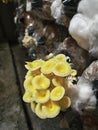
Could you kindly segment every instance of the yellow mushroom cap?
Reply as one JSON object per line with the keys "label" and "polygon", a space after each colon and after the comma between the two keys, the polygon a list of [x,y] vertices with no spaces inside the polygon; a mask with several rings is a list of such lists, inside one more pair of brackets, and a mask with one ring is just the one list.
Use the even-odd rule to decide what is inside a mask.
{"label": "yellow mushroom cap", "polygon": [[59,102],[60,108],[61,106],[61,111],[64,111],[71,106],[71,101],[69,97],[68,96],[64,96]]}
{"label": "yellow mushroom cap", "polygon": [[48,118],[53,118],[57,116],[59,114],[60,110],[60,106],[56,103],[50,100],[42,106],[42,110],[43,112],[47,117]]}
{"label": "yellow mushroom cap", "polygon": [[41,68],[41,72],[44,74],[50,74],[52,71],[56,63],[55,64],[55,60],[51,59],[47,61],[46,61]]}
{"label": "yellow mushroom cap", "polygon": [[71,72],[71,68],[70,64],[69,64],[66,62],[60,62],[57,64],[56,65],[53,70],[53,72],[55,75],[63,77],[68,76]]}
{"label": "yellow mushroom cap", "polygon": [[72,69],[71,72],[71,76],[76,76],[77,75],[77,71],[74,69]]}
{"label": "yellow mushroom cap", "polygon": [[40,60],[36,60],[31,62],[26,62],[27,64],[25,66],[26,69],[33,71],[40,68],[44,63],[44,62],[46,62],[41,59],[38,59]]}
{"label": "yellow mushroom cap", "polygon": [[56,86],[63,86],[64,84],[64,79],[61,77],[59,77],[55,76],[52,80],[53,85]]}
{"label": "yellow mushroom cap", "polygon": [[47,117],[43,111],[42,110],[42,105],[39,103],[38,103],[35,108],[35,112],[38,117],[42,119],[46,119]]}
{"label": "yellow mushroom cap", "polygon": [[32,85],[32,76],[30,76],[24,80],[24,88]]}
{"label": "yellow mushroom cap", "polygon": [[37,75],[41,74],[40,69],[36,69],[38,70],[31,71],[29,70],[26,74],[25,79],[29,78],[27,77],[32,77],[32,78],[36,76]]}
{"label": "yellow mushroom cap", "polygon": [[32,85],[37,89],[47,89],[50,85],[50,81],[47,77],[42,74],[40,75],[38,75],[34,77],[32,81]]}
{"label": "yellow mushroom cap", "polygon": [[23,101],[27,102],[28,103],[32,102],[33,101],[33,97],[32,93],[26,91],[23,96]]}
{"label": "yellow mushroom cap", "polygon": [[50,91],[48,90],[38,90],[34,91],[33,95],[36,102],[39,103],[45,103],[49,100],[50,96]]}
{"label": "yellow mushroom cap", "polygon": [[36,103],[35,102],[31,102],[31,109],[34,113],[35,111]]}
{"label": "yellow mushroom cap", "polygon": [[32,92],[36,89],[32,86],[32,77],[31,76],[27,78],[26,78],[24,82],[24,87],[26,91]]}
{"label": "yellow mushroom cap", "polygon": [[54,101],[58,101],[63,98],[63,97],[65,93],[65,89],[63,87],[59,86],[57,87],[56,87],[51,91],[50,95],[50,99]]}
{"label": "yellow mushroom cap", "polygon": [[54,57],[56,61],[57,60],[58,62],[62,61],[66,61],[66,56],[63,54],[59,54]]}
{"label": "yellow mushroom cap", "polygon": [[28,77],[32,76],[32,71],[29,70],[29,72],[28,70],[25,76],[25,79],[29,78]]}

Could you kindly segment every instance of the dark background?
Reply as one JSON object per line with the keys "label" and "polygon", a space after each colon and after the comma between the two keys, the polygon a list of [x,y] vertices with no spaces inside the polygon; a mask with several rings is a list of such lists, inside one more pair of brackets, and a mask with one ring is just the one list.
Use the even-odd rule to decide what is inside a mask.
{"label": "dark background", "polygon": [[11,43],[15,42],[17,40],[16,31],[16,26],[14,22],[15,10],[16,7],[15,3],[11,2],[10,2],[6,4],[1,2],[3,1],[0,0],[0,41],[5,41],[6,40]]}

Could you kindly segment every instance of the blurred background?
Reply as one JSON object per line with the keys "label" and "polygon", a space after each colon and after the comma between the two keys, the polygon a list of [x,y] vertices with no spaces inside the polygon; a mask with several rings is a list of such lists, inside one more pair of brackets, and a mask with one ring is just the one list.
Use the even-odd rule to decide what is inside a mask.
{"label": "blurred background", "polygon": [[16,42],[17,38],[16,31],[16,26],[14,22],[14,18],[15,14],[16,3],[13,2],[3,3],[2,0],[0,2],[0,39],[1,41],[6,40],[10,42],[11,43],[12,43]]}
{"label": "blurred background", "polygon": [[[60,53],[66,55],[68,59],[68,63],[70,63],[73,68],[77,70],[77,76],[81,76],[85,70],[93,60],[90,60],[89,52],[78,46],[77,41],[69,34],[68,30],[70,22],[73,17],[77,12],[77,7],[80,0],[15,0],[16,2],[9,0],[0,0],[0,130],[98,130],[98,110],[90,113],[91,112],[85,113],[82,117],[78,112],[71,109],[71,107],[66,111],[60,113],[57,117],[49,119],[44,120],[39,118],[31,109],[30,104],[23,102],[23,95],[25,90],[24,85],[25,76],[27,71],[24,66],[27,61],[32,61],[36,59],[42,59],[47,60],[56,55]],[[98,63],[90,68],[95,68],[93,72],[91,72],[91,76],[95,75],[97,77],[96,71],[98,67]]]}

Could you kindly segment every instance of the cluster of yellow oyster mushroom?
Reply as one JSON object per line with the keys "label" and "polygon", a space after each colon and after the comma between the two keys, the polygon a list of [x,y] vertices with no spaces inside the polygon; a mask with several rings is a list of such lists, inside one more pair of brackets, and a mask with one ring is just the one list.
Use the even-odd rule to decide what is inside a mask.
{"label": "cluster of yellow oyster mushroom", "polygon": [[66,56],[62,54],[59,54],[54,57],[46,61],[40,59],[30,62],[26,62],[26,64],[25,66],[28,71],[25,77],[24,85],[25,91],[23,98],[24,101],[31,104],[31,108],[34,113],[36,113],[36,115],[42,119],[49,118],[53,118],[57,116],[60,112],[60,111],[64,111],[68,108],[69,108],[71,104],[71,100],[70,99],[66,94],[66,89],[68,88],[68,84],[67,83],[68,79],[72,79],[76,78],[77,71],[71,68],[71,66],[66,60]]}

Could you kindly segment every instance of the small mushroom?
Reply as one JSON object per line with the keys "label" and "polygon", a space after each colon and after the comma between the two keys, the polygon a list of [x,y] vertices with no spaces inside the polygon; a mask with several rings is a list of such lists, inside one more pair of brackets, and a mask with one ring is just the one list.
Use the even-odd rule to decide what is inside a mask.
{"label": "small mushroom", "polygon": [[23,101],[27,102],[28,103],[32,102],[33,101],[33,97],[32,93],[26,91],[23,96]]}
{"label": "small mushroom", "polygon": [[32,46],[34,40],[32,36],[26,35],[25,35],[22,41],[23,42],[23,46],[27,48],[28,47]]}
{"label": "small mushroom", "polygon": [[69,75],[71,72],[71,67],[69,63],[65,62],[61,62],[63,61],[59,62],[60,63],[56,64],[53,70],[53,73],[58,76],[64,77]]}
{"label": "small mushroom", "polygon": [[71,72],[71,76],[76,76],[77,75],[77,71],[74,69],[72,69]]}
{"label": "small mushroom", "polygon": [[27,64],[25,66],[26,69],[33,71],[38,69],[43,65],[44,61],[40,59],[38,60],[36,60],[32,62],[26,62]]}
{"label": "small mushroom", "polygon": [[61,111],[64,111],[71,106],[71,100],[68,96],[64,96],[59,102],[60,108],[61,106]]}
{"label": "small mushroom", "polygon": [[55,76],[52,80],[53,85],[56,86],[63,86],[64,84],[64,79],[58,76]]}
{"label": "small mushroom", "polygon": [[40,90],[43,89],[47,89],[50,85],[50,81],[47,77],[42,74],[40,75],[35,76],[32,80],[32,84],[34,87],[35,88]]}
{"label": "small mushroom", "polygon": [[50,74],[52,72],[53,68],[54,67],[56,63],[55,64],[55,60],[51,59],[47,61],[46,61],[42,67],[41,68],[41,72],[44,74]]}
{"label": "small mushroom", "polygon": [[57,116],[60,112],[60,106],[56,103],[50,100],[42,106],[42,110],[43,112],[47,117],[48,118],[53,118]]}
{"label": "small mushroom", "polygon": [[63,54],[57,54],[59,55],[55,56],[55,59],[58,61],[66,61],[66,56]]}
{"label": "small mushroom", "polygon": [[50,99],[53,101],[58,101],[62,99],[65,93],[65,89],[61,86],[57,86],[59,87],[56,87],[51,91],[50,95]]}
{"label": "small mushroom", "polygon": [[32,76],[29,76],[24,82],[24,86],[25,90],[29,92],[33,92],[35,90],[33,86],[32,85]]}
{"label": "small mushroom", "polygon": [[33,96],[34,94],[34,98],[37,103],[45,103],[49,100],[50,96],[50,91],[48,90],[36,90],[35,92],[34,90]]}
{"label": "small mushroom", "polygon": [[46,119],[47,117],[43,111],[42,110],[42,104],[38,103],[35,108],[35,112],[38,117],[42,119]]}

